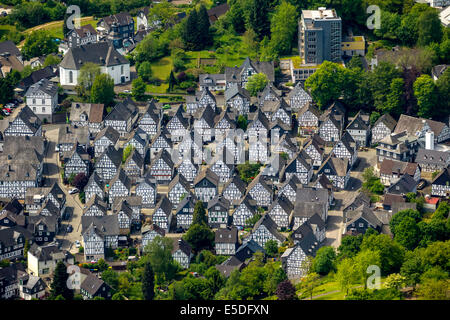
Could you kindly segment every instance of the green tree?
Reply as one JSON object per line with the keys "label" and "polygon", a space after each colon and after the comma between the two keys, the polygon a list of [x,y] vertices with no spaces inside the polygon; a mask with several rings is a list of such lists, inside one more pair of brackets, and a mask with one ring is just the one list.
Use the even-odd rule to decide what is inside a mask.
{"label": "green tree", "polygon": [[137,70],[138,75],[146,82],[149,82],[151,79],[153,74],[152,70],[151,63],[147,61],[143,61],[145,62],[140,63]]}
{"label": "green tree", "polygon": [[54,298],[61,296],[66,300],[72,300],[74,295],[73,291],[68,288],[67,282],[69,275],[67,271],[66,267],[62,261],[59,261],[56,265],[51,286],[50,295]]}
{"label": "green tree", "polygon": [[195,224],[206,225],[207,221],[206,212],[204,205],[202,201],[197,201],[194,206],[193,219],[192,223],[193,225]]}
{"label": "green tree", "polygon": [[428,279],[421,283],[417,291],[417,296],[422,300],[449,300],[448,290],[449,292],[449,283],[448,279],[440,280],[432,279]]}
{"label": "green tree", "polygon": [[218,292],[224,285],[225,283],[225,279],[217,268],[213,266],[211,266],[205,273],[205,277],[208,281],[211,289],[214,294]]}
{"label": "green tree", "polygon": [[265,88],[269,80],[268,79],[266,74],[262,73],[259,73],[249,77],[246,86],[246,88],[252,96],[255,96],[261,91]]}
{"label": "green tree", "polygon": [[292,283],[288,280],[286,280],[282,282],[277,286],[276,295],[279,301],[280,300],[296,300],[297,296],[296,294],[296,290]]}
{"label": "green tree", "polygon": [[48,33],[43,30],[37,30],[28,35],[27,36],[23,46],[21,50],[23,57],[28,60],[34,57],[42,56],[47,55],[51,53],[58,53],[58,46],[52,38],[49,33]]}
{"label": "green tree", "polygon": [[210,24],[209,17],[207,11],[207,10],[204,4],[202,4],[199,9],[198,11],[197,18],[197,27],[199,35],[199,38],[200,48],[204,48],[212,44],[212,36],[210,32]]}
{"label": "green tree", "polygon": [[275,52],[279,55],[283,55],[290,54],[292,49],[293,44],[293,40],[297,32],[298,18],[298,12],[295,6],[294,6],[285,0],[281,2],[281,4],[277,6],[273,15],[272,15],[270,28],[271,30],[271,45]]}
{"label": "green tree", "polygon": [[404,260],[405,251],[403,247],[399,245],[396,241],[392,240],[388,235],[384,234],[371,234],[373,235],[364,236],[361,246],[361,250],[367,250],[378,251],[380,252],[381,264],[380,266],[382,274],[385,275],[395,272],[399,272],[402,264]]}
{"label": "green tree", "polygon": [[118,273],[115,271],[111,269],[108,269],[102,272],[102,280],[107,284],[115,291],[118,289]]}
{"label": "green tree", "polygon": [[154,278],[155,278],[153,270],[151,265],[149,261],[146,261],[144,265],[144,269],[142,277],[142,289],[143,295],[145,300],[153,300],[155,292],[154,291]]}
{"label": "green tree", "polygon": [[184,236],[183,239],[190,244],[195,252],[199,252],[203,249],[211,249],[213,246],[214,236],[214,232],[212,232],[210,228],[205,224],[195,224],[193,223],[190,227],[187,232]]}
{"label": "green tree", "polygon": [[349,290],[354,283],[358,280],[358,272],[355,265],[353,260],[349,258],[345,258],[339,263],[337,267],[337,271],[335,275],[335,279],[339,286],[341,290],[346,292],[346,295],[348,295]]}
{"label": "green tree", "polygon": [[172,239],[163,237],[156,236],[154,240],[146,246],[144,250],[145,254],[145,258],[143,260],[144,263],[146,258],[150,263],[156,276],[156,283],[161,284],[172,279],[175,275],[178,268],[174,261],[171,253],[173,246]]}
{"label": "green tree", "polygon": [[145,97],[146,88],[146,84],[140,76],[132,81],[132,94],[134,98],[138,101],[142,101]]}
{"label": "green tree", "polygon": [[420,230],[414,218],[410,217],[404,217],[396,227],[396,231],[394,239],[400,244],[406,248],[410,250],[414,249],[418,244],[420,240]]}
{"label": "green tree", "polygon": [[329,246],[324,246],[319,249],[316,254],[315,258],[313,259],[312,270],[317,273],[323,275],[325,275],[332,271],[335,271],[335,266],[336,254],[334,248]]}
{"label": "green tree", "polygon": [[265,244],[264,248],[267,254],[268,255],[272,257],[276,256],[278,252],[278,245],[277,241],[273,240],[268,240]]}
{"label": "green tree", "polygon": [[245,132],[247,129],[248,122],[247,117],[246,115],[239,115],[237,120],[237,124],[238,128],[242,129]]}
{"label": "green tree", "polygon": [[439,78],[436,82],[436,86],[438,93],[439,99],[438,104],[439,102],[439,108],[437,108],[440,112],[438,113],[436,109],[436,117],[444,116],[450,114],[450,68],[447,68],[446,70]]}
{"label": "green tree", "polygon": [[49,54],[44,61],[43,67],[45,68],[45,67],[53,65],[58,65],[61,61],[61,60],[58,56],[51,54]]}
{"label": "green tree", "polygon": [[398,290],[402,288],[403,288],[406,283],[406,277],[403,276],[397,273],[392,273],[386,278],[383,284],[385,288],[392,288]]}
{"label": "green tree", "polygon": [[305,82],[305,88],[308,89],[320,108],[324,108],[330,102],[338,99],[342,94],[345,87],[346,71],[344,67],[336,63],[324,61],[314,74],[307,78]]}
{"label": "green tree", "polygon": [[375,265],[376,266],[381,266],[381,259],[380,252],[378,251],[366,250],[362,250],[355,256],[354,261],[359,281],[364,283],[364,288],[367,288],[367,280],[370,275],[367,271],[369,266]]}
{"label": "green tree", "polygon": [[199,30],[198,21],[198,12],[194,8],[189,14],[186,20],[183,25],[182,39],[187,49],[192,50],[198,50],[201,46],[201,37],[200,33],[205,30]]}
{"label": "green tree", "polygon": [[258,174],[262,165],[258,163],[254,164],[251,164],[247,161],[246,163],[237,165],[237,169],[240,177],[243,181],[248,183],[252,181]]}
{"label": "green tree", "polygon": [[173,91],[175,86],[177,83],[177,82],[174,75],[173,71],[172,70],[169,76],[168,82],[169,84],[168,91],[171,92]]}
{"label": "green tree", "polygon": [[384,113],[382,114],[389,113],[396,117],[403,113],[403,109],[405,104],[404,93],[404,89],[405,83],[402,78],[396,78],[391,81],[390,87],[390,91],[386,97],[386,101],[380,112]]}
{"label": "green tree", "polygon": [[92,86],[91,91],[91,102],[96,103],[102,103],[107,106],[113,105],[115,96],[114,89],[114,81],[109,75],[105,74],[99,74],[95,79]]}
{"label": "green tree", "polygon": [[134,146],[131,144],[130,144],[126,146],[123,152],[122,161],[122,163],[125,163],[129,156],[130,156],[134,149]]}
{"label": "green tree", "polygon": [[381,61],[375,68],[372,72],[368,73],[368,77],[364,81],[363,86],[367,86],[367,88],[370,92],[372,103],[376,110],[383,110],[384,106],[386,106],[386,101],[391,89],[391,84],[394,79],[401,77],[400,71],[396,68],[395,64],[389,62]]}
{"label": "green tree", "polygon": [[414,94],[417,99],[419,109],[417,113],[419,117],[430,117],[435,113],[433,108],[437,105],[438,99],[437,91],[436,86],[432,78],[428,75],[424,74],[417,78],[413,86]]}
{"label": "green tree", "polygon": [[425,46],[430,44],[434,42],[436,43],[440,43],[443,35],[442,28],[438,13],[436,10],[427,10],[420,15],[417,22],[418,28],[418,44],[421,46]]}
{"label": "green tree", "polygon": [[246,10],[247,10],[247,29],[252,28],[258,36],[260,40],[266,36],[270,35],[269,4],[269,0],[249,0]]}

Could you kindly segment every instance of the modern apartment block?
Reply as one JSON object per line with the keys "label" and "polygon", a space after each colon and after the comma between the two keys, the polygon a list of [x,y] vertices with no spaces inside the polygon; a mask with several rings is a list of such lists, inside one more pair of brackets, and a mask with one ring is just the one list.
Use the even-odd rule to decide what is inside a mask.
{"label": "modern apartment block", "polygon": [[300,56],[305,64],[320,64],[325,60],[336,62],[341,61],[342,21],[334,9],[328,9],[321,7],[316,10],[303,10],[299,24],[299,48]]}

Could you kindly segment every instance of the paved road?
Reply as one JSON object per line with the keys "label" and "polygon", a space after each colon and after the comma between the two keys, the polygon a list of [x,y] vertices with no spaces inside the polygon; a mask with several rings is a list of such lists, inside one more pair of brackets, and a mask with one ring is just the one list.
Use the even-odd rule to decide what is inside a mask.
{"label": "paved road", "polygon": [[359,162],[356,168],[352,169],[348,185],[346,190],[340,191],[334,193],[335,199],[335,204],[329,211],[328,216],[326,237],[324,245],[328,246],[332,246],[336,248],[340,245],[344,227],[343,222],[343,217],[342,206],[359,192],[362,185],[362,177],[363,173],[366,168],[375,166],[377,158],[375,149],[370,149],[367,151],[358,151]]}
{"label": "paved road", "polygon": [[49,141],[49,146],[45,161],[45,171],[44,169],[45,185],[51,186],[55,181],[60,185],[61,189],[66,193],[66,209],[70,216],[69,221],[62,221],[62,229],[65,230],[68,224],[72,224],[73,230],[71,233],[64,232],[56,237],[61,240],[63,249],[68,250],[72,253],[78,252],[78,250],[73,243],[77,240],[81,240],[81,218],[84,205],[79,200],[77,194],[71,195],[67,192],[70,188],[63,185],[58,164],[58,153],[54,151],[58,138],[58,129],[60,125],[55,125],[53,124],[44,126],[45,134],[46,137]]}

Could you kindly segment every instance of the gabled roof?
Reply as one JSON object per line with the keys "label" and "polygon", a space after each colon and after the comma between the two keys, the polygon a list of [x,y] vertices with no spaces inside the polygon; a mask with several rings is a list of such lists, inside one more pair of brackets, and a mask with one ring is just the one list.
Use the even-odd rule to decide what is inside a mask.
{"label": "gabled roof", "polygon": [[144,164],[144,160],[140,154],[136,149],[133,149],[132,153],[130,155],[127,159],[125,163],[125,168],[128,166],[129,162],[133,161],[139,168],[143,168]]}
{"label": "gabled roof", "polygon": [[151,167],[155,164],[156,164],[159,159],[161,159],[171,168],[175,167],[174,166],[174,164],[172,161],[171,156],[165,149],[161,149],[156,155],[155,158],[151,161],[150,166]]}
{"label": "gabled roof", "polygon": [[228,68],[230,67],[225,68],[225,77],[227,81],[235,81],[239,78],[239,81],[243,71],[250,67],[254,69],[257,73],[261,73],[265,74],[268,78],[270,82],[275,82],[275,77],[274,66],[273,62],[252,61],[251,59],[247,57],[239,68],[238,67]]}
{"label": "gabled roof", "polygon": [[102,280],[98,278],[94,275],[93,274],[89,274],[80,285],[80,289],[81,289],[89,293],[89,295],[94,296],[95,296],[103,285],[104,285],[109,288],[109,286]]}
{"label": "gabled roof", "polygon": [[214,119],[215,127],[224,119],[230,124],[230,129],[232,129],[236,128],[236,122],[232,119],[231,119],[227,110],[223,110],[219,115],[216,115]]}
{"label": "gabled roof", "polygon": [[182,209],[188,205],[189,207],[194,208],[195,206],[196,201],[197,201],[195,196],[191,193],[189,192],[179,203],[176,209],[176,214],[183,214]]}
{"label": "gabled roof", "polygon": [[90,177],[88,182],[86,186],[91,185],[93,183],[94,183],[99,186],[102,191],[104,188],[104,184],[100,177],[98,175],[96,171],[94,171],[92,175]]}
{"label": "gabled roof", "polygon": [[28,128],[34,133],[38,131],[42,124],[42,122],[39,117],[37,117],[35,113],[32,111],[28,105],[27,105],[23,107],[19,113],[16,118],[18,118],[22,120],[27,127]]}
{"label": "gabled roof", "polygon": [[399,161],[391,159],[385,159],[381,162],[380,167],[380,174],[386,175],[399,174],[409,174],[410,176],[414,176],[417,169],[418,165],[417,163],[414,163]]}
{"label": "gabled roof", "polygon": [[360,192],[356,194],[351,198],[343,204],[343,211],[348,211],[347,209],[351,207],[349,206],[358,207],[364,204],[365,205],[370,206],[370,199],[367,194],[364,193],[364,192]]}
{"label": "gabled roof", "polygon": [[127,12],[121,12],[116,14],[107,16],[102,18],[102,19],[107,25],[112,26],[112,25],[123,26],[128,25],[133,23],[134,25],[134,21],[131,15]]}
{"label": "gabled roof", "polygon": [[110,186],[111,186],[117,182],[118,181],[119,181],[129,190],[131,190],[131,181],[122,168],[120,168],[116,174],[110,182]]}
{"label": "gabled roof", "polygon": [[275,98],[276,99],[271,101],[278,101],[282,99],[281,96],[281,92],[278,90],[269,82],[265,87],[262,92],[258,93],[257,97],[260,104],[260,105],[263,104],[267,95],[273,95]]}
{"label": "gabled roof", "polygon": [[319,167],[318,173],[324,173],[323,169],[328,165],[333,172],[330,172],[330,173],[341,177],[346,175],[348,173],[349,169],[349,161],[347,158],[343,159],[337,158],[331,155],[330,155],[323,163],[320,168]]}
{"label": "gabled roof", "polygon": [[95,205],[102,211],[105,216],[107,212],[107,204],[96,194],[94,194],[89,200],[86,205],[86,209],[83,210],[83,214],[85,214],[90,208],[91,207]]}
{"label": "gabled roof", "polygon": [[286,250],[286,251],[282,256],[283,260],[290,256],[290,254],[294,252],[296,248],[300,248],[306,255],[311,256],[315,256],[316,253],[320,246],[318,241],[309,223],[305,223],[298,227],[294,232],[293,235],[295,234],[298,237],[295,239],[299,239],[297,243],[290,251]]}
{"label": "gabled roof", "polygon": [[215,206],[220,206],[228,210],[230,206],[230,202],[225,198],[219,195],[219,196],[214,197],[212,200],[208,201],[207,206],[208,211],[213,209],[212,208]]}
{"label": "gabled roof", "polygon": [[347,220],[346,224],[347,226],[353,223],[360,218],[364,219],[376,228],[381,228],[382,224],[382,223],[373,212],[369,207],[363,204],[355,210],[353,211],[348,211],[347,214]]}
{"label": "gabled roof", "polygon": [[111,145],[109,145],[105,150],[102,155],[100,155],[99,159],[105,156],[109,158],[115,166],[117,168],[119,168],[120,164],[121,164],[122,158],[121,152],[117,150]]}
{"label": "gabled roof", "polygon": [[248,124],[247,130],[251,128],[254,122],[255,122],[258,120],[261,122],[265,129],[266,128],[268,131],[270,128],[270,123],[268,119],[264,113],[259,109],[254,113],[250,113],[248,116],[249,123]]}
{"label": "gabled roof", "polygon": [[239,95],[245,98],[250,101],[251,99],[250,93],[244,88],[243,88],[238,84],[237,83],[229,87],[225,92],[225,100],[228,101],[233,98],[237,95]]}
{"label": "gabled roof", "polygon": [[154,212],[156,212],[160,207],[164,213],[168,216],[171,214],[173,206],[171,202],[165,194],[156,205],[155,208]]}
{"label": "gabled roof", "polygon": [[301,95],[305,94],[309,96],[311,102],[312,100],[311,95],[305,90],[303,85],[300,80],[295,86],[288,94],[287,98],[290,100],[291,99],[295,96],[301,94]]}
{"label": "gabled roof", "polygon": [[397,121],[389,114],[384,114],[376,121],[373,127],[375,127],[381,122],[387,126],[390,130],[392,132],[396,126],[397,125]]}
{"label": "gabled roof", "polygon": [[98,235],[102,237],[107,236],[114,236],[119,235],[119,226],[117,214],[107,215],[99,217],[97,216],[82,216],[81,219],[82,229],[81,234],[84,235],[88,231],[93,229]]}
{"label": "gabled roof", "polygon": [[177,174],[172,180],[169,185],[168,188],[169,193],[179,182],[188,193],[190,190],[190,183],[185,179],[183,175],[179,174]]}
{"label": "gabled roof", "polygon": [[106,42],[98,42],[85,45],[82,45],[78,47],[70,48],[64,57],[59,66],[65,69],[79,70],[82,66],[88,62],[94,63],[98,65],[107,67],[112,66],[125,64],[129,64],[129,61],[117,51],[114,47],[110,45]]}
{"label": "gabled roof", "polygon": [[399,180],[391,185],[387,190],[387,193],[396,194],[406,194],[410,192],[413,192],[417,186],[418,182],[414,180],[411,176],[407,175],[402,175]]}
{"label": "gabled roof", "polygon": [[259,183],[260,183],[271,195],[273,191],[272,189],[267,183],[262,174],[263,173],[259,173],[252,181],[248,186],[247,189],[249,191]]}
{"label": "gabled roof", "polygon": [[232,182],[242,194],[244,194],[246,190],[246,184],[236,175],[235,175],[227,181],[224,186],[223,189],[224,191]]}
{"label": "gabled roof", "polygon": [[215,243],[226,243],[237,244],[239,240],[238,237],[238,232],[237,228],[233,226],[233,227],[224,228],[220,228],[216,230],[215,235]]}
{"label": "gabled roof", "polygon": [[394,133],[400,133],[406,131],[409,135],[416,136],[417,133],[421,131],[426,122],[430,128],[434,133],[436,137],[441,134],[442,131],[445,127],[445,123],[428,119],[412,117],[404,114],[402,114],[399,119],[394,131]]}
{"label": "gabled roof", "polygon": [[20,51],[14,43],[13,41],[9,40],[5,41],[0,42],[0,54],[7,53],[12,54],[10,55],[20,56],[22,55]]}
{"label": "gabled roof", "polygon": [[450,166],[448,166],[448,167],[444,169],[433,179],[432,184],[437,185],[450,185]]}
{"label": "gabled roof", "polygon": [[298,113],[298,117],[302,116],[302,115],[308,111],[312,113],[314,115],[319,119],[320,117],[320,113],[318,109],[317,109],[313,103],[308,101],[299,111]]}
{"label": "gabled roof", "polygon": [[435,165],[443,167],[450,163],[450,152],[433,150],[421,149],[419,149],[416,155],[416,159],[415,161],[420,164],[431,165]]}
{"label": "gabled roof", "polygon": [[105,122],[106,120],[119,121],[126,121],[130,118],[131,118],[136,114],[138,110],[135,104],[127,103],[129,101],[123,101],[125,102],[120,102],[114,106],[114,107],[109,114],[105,117]]}
{"label": "gabled roof", "polygon": [[253,254],[259,251],[260,252],[265,253],[265,249],[259,245],[256,241],[252,240],[248,240],[250,241],[246,241],[236,250],[235,257],[239,260],[237,261],[243,262],[247,259],[253,256]]}
{"label": "gabled roof", "polygon": [[284,242],[287,238],[281,234],[277,229],[277,225],[269,215],[270,214],[265,214],[254,226],[252,232],[253,233],[254,233],[258,230],[261,225],[265,226],[268,231],[276,238],[281,242]]}
{"label": "gabled roof", "polygon": [[332,147],[334,148],[337,144],[342,143],[351,155],[353,155],[355,151],[355,149],[354,149],[356,144],[354,139],[352,137],[348,132],[349,131],[345,131],[340,140],[336,142],[336,144]]}
{"label": "gabled roof", "polygon": [[148,225],[144,225],[141,229],[141,234],[143,234],[147,233],[151,231],[155,231],[157,233],[162,237],[166,236],[165,235],[165,230],[161,228],[156,224],[146,224]]}
{"label": "gabled roof", "polygon": [[368,127],[365,121],[364,122],[360,113],[360,111],[355,117],[348,125],[346,129],[355,130],[368,130]]}
{"label": "gabled roof", "polygon": [[206,178],[207,179],[214,185],[217,187],[220,179],[211,169],[207,168],[206,169],[201,171],[197,176],[193,182],[194,186],[198,184],[201,181]]}
{"label": "gabled roof", "polygon": [[174,239],[173,241],[173,245],[172,254],[177,251],[180,250],[189,257],[191,256],[192,250],[191,246],[184,240],[182,239]]}
{"label": "gabled roof", "polygon": [[99,123],[103,121],[104,104],[83,103],[73,102],[71,106],[70,113],[70,120],[71,122],[75,121],[79,121],[81,114],[85,113],[88,117],[88,123]]}
{"label": "gabled roof", "polygon": [[274,207],[278,205],[289,215],[293,211],[294,207],[294,206],[289,200],[289,199],[283,196],[280,196],[274,201],[268,209],[267,212],[271,212]]}
{"label": "gabled roof", "polygon": [[88,144],[89,136],[90,136],[88,127],[84,126],[76,127],[69,124],[65,124],[59,127],[58,136],[58,144],[75,144],[80,143],[84,145]]}
{"label": "gabled roof", "polygon": [[120,134],[118,131],[113,128],[109,126],[104,128],[97,134],[97,135],[95,138],[94,143],[100,139],[104,136],[109,139],[112,143],[113,145],[119,140]]}

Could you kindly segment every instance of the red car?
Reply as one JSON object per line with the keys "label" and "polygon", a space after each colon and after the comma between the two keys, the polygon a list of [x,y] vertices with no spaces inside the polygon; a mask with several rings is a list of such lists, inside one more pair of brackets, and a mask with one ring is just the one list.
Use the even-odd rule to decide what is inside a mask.
{"label": "red car", "polygon": [[5,110],[9,112],[10,113],[13,111],[9,108],[5,108],[7,107],[3,108],[3,110]]}

